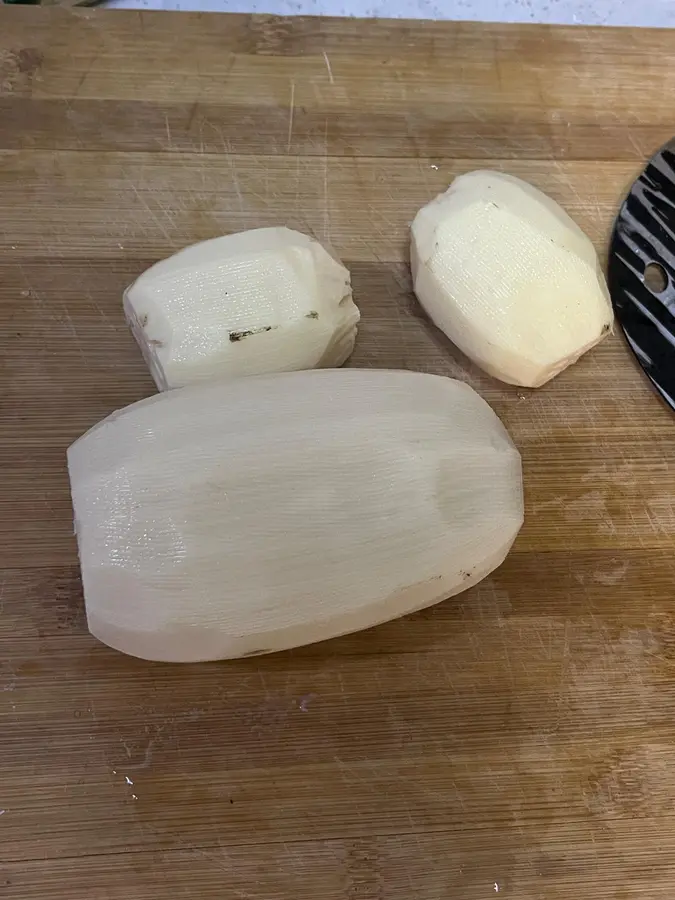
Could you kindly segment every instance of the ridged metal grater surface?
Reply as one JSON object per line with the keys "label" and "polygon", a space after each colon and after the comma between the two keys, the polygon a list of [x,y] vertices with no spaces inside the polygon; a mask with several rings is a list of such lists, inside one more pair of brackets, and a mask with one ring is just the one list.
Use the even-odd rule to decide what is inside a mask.
{"label": "ridged metal grater surface", "polygon": [[617,217],[610,247],[608,270],[608,284],[615,313],[630,346],[647,376],[668,404],[675,410],[675,138],[652,157],[629,192]]}

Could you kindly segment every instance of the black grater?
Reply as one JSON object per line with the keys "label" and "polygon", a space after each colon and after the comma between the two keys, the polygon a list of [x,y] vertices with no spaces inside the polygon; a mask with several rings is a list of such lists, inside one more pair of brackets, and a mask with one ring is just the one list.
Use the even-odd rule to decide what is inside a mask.
{"label": "black grater", "polygon": [[608,283],[614,311],[629,344],[646,375],[669,405],[675,410],[675,138],[654,155],[633,185],[620,210],[611,240],[608,267]]}

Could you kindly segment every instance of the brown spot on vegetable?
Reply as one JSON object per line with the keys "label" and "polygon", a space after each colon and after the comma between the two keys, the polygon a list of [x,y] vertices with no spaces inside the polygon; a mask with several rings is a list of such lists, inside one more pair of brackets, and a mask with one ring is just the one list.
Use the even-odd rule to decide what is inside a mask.
{"label": "brown spot on vegetable", "polygon": [[141,318],[140,323],[141,327],[145,328],[147,326],[148,322],[148,315],[146,314]]}
{"label": "brown spot on vegetable", "polygon": [[318,319],[319,315],[317,311],[316,310],[312,310],[304,317],[311,319]]}
{"label": "brown spot on vegetable", "polygon": [[149,339],[149,344],[160,348],[164,346],[164,342],[160,340],[156,339]]}
{"label": "brown spot on vegetable", "polygon": [[244,658],[262,655],[269,653],[274,651],[266,649],[260,649],[258,650],[250,651],[246,653],[242,654],[240,658]]}
{"label": "brown spot on vegetable", "polygon": [[247,330],[230,332],[229,337],[230,342],[238,342],[249,336],[260,333],[270,331],[279,326],[264,326],[259,328]]}

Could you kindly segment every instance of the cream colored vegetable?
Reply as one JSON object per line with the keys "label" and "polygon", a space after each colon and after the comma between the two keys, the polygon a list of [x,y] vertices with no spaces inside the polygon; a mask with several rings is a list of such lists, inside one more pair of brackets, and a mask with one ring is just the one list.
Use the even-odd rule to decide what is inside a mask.
{"label": "cream colored vegetable", "polygon": [[286,228],[263,228],[230,235],[192,245],[146,270],[124,293],[124,310],[158,388],[162,390],[218,377],[228,377],[342,365],[353,350],[359,313],[352,299],[349,271],[313,238]]}
{"label": "cream colored vegetable", "polygon": [[520,457],[500,421],[485,402],[466,384],[437,376],[374,370],[323,370],[215,382],[157,395],[113,414],[69,447],[68,459],[88,621],[91,633],[112,647],[141,658],[170,661],[198,661],[268,653],[362,629],[427,606],[474,585],[503,561],[523,521]]}
{"label": "cream colored vegetable", "polygon": [[540,386],[573,363],[611,330],[613,315],[606,285],[592,242],[556,202],[532,186],[516,178],[491,171],[477,171],[457,178],[448,190],[419,211],[413,223],[411,258],[415,293],[432,320],[468,356],[490,374],[506,382],[529,387]]}

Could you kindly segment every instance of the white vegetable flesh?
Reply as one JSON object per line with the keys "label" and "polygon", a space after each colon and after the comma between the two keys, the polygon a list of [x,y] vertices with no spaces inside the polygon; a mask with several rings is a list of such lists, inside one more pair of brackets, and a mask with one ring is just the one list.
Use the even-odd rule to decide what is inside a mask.
{"label": "white vegetable flesh", "polygon": [[448,190],[419,211],[413,223],[411,258],[415,293],[434,323],[468,356],[490,374],[508,383],[531,387],[541,386],[599,342],[612,328],[613,314],[605,281],[592,242],[556,202],[532,186],[516,178],[491,171],[476,171],[457,178]]}
{"label": "white vegetable flesh", "polygon": [[467,384],[432,375],[374,370],[323,370],[214,382],[157,395],[113,414],[69,447],[68,459],[88,621],[91,632],[103,642],[128,654],[153,660],[194,661],[245,656],[281,650],[364,628],[427,606],[475,584],[503,561],[523,521],[520,457],[498,417]]}
{"label": "white vegetable flesh", "polygon": [[353,301],[349,271],[315,239],[287,228],[261,228],[197,243],[150,267],[124,292],[124,311],[159,390],[220,377],[230,377],[341,365],[353,351],[359,312]]}

